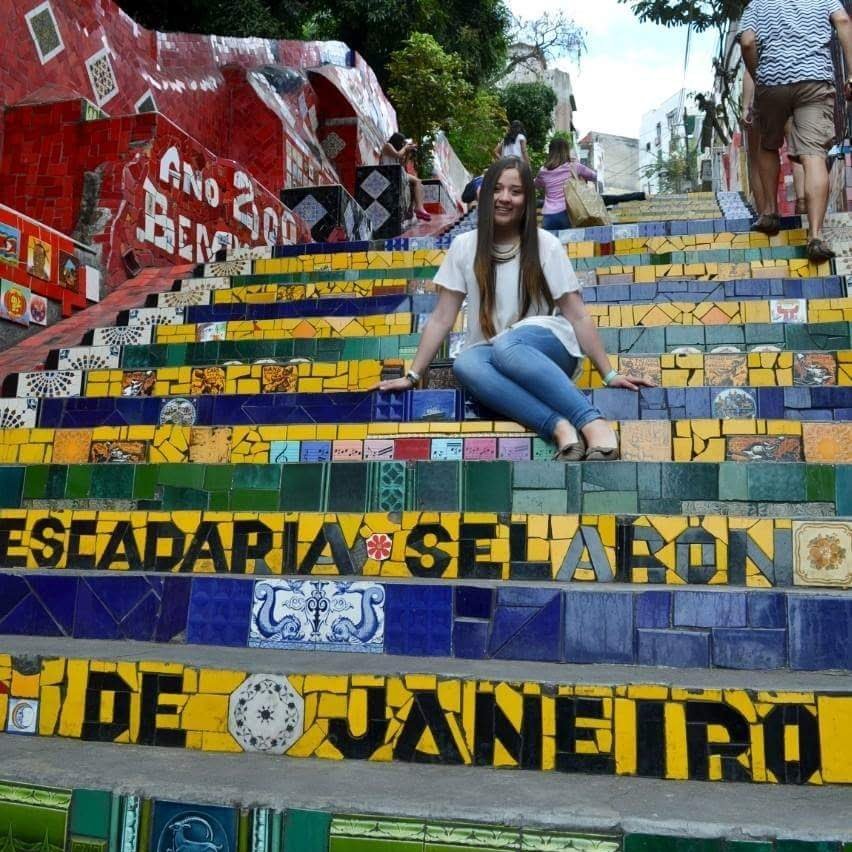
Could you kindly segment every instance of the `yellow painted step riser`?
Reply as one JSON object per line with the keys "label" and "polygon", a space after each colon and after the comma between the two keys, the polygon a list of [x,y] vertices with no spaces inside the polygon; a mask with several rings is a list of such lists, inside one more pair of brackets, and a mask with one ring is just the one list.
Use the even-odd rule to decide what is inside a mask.
{"label": "yellow painted step riser", "polygon": [[[370,390],[379,382],[384,368],[390,367],[402,374],[410,363],[399,361],[362,360],[281,365],[246,365],[198,367],[171,367],[152,370],[91,370],[85,374],[83,397],[120,397],[130,388],[140,387],[151,397],[210,394],[249,394],[285,392],[320,393]],[[649,356],[610,356],[613,367],[626,375],[646,377],[660,387],[720,387],[741,386],[764,387],[789,387],[806,380],[809,368],[832,374],[827,383],[852,386],[852,351],[837,352],[837,363],[830,353],[816,353],[797,356],[791,352],[705,355],[701,354]],[[581,374],[574,380],[581,389],[603,388],[603,380],[588,359],[584,359]]]}

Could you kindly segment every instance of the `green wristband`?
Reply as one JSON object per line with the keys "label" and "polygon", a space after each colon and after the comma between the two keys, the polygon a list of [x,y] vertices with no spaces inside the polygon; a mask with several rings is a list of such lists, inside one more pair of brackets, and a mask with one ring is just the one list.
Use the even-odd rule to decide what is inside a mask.
{"label": "green wristband", "polygon": [[613,369],[603,377],[603,381],[604,385],[609,386],[613,379],[618,375],[618,371]]}

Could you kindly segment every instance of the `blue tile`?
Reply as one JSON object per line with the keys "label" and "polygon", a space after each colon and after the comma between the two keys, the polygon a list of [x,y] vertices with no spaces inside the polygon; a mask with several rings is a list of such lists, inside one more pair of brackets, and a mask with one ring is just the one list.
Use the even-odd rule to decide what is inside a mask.
{"label": "blue tile", "polygon": [[467,586],[458,586],[454,588],[455,610],[455,616],[468,618],[489,619],[491,615],[494,590],[490,588]]}
{"label": "blue tile", "polygon": [[637,640],[637,663],[644,665],[660,665],[676,667],[694,667],[705,668],[709,666],[710,656],[710,631],[690,631],[639,629]]}
{"label": "blue tile", "polygon": [[117,620],[98,597],[85,578],[81,578],[78,586],[75,613],[75,625],[74,634],[75,638],[105,639],[104,640],[121,638]]}
{"label": "blue tile", "polygon": [[566,662],[597,662],[630,663],[634,661],[633,635],[634,631],[633,606],[633,594],[629,592],[589,592],[572,590],[565,593],[564,623],[565,631],[564,658]]}
{"label": "blue tile", "polygon": [[791,594],[788,599],[790,668],[807,670],[836,669],[847,670],[852,669],[852,597],[797,595]]}
{"label": "blue tile", "polygon": [[712,631],[712,657],[714,666],[725,668],[751,670],[763,670],[783,668],[787,666],[787,630],[779,629],[717,628]]}
{"label": "blue tile", "polygon": [[[0,633],[18,635],[50,636],[55,637],[66,635],[57,623],[38,599],[27,588],[25,583],[13,589],[13,598],[15,605],[8,610],[0,622]],[[19,598],[20,590],[26,590],[27,594]]]}
{"label": "blue tile", "polygon": [[[73,631],[78,578],[52,575],[34,575],[27,578],[27,583],[43,604],[50,615],[59,625],[65,634],[71,636]],[[0,590],[0,601],[4,596]]]}
{"label": "blue tile", "polygon": [[446,656],[450,655],[453,619],[452,614],[452,588],[440,586],[415,586],[403,584],[390,583],[385,586],[387,596],[385,607],[385,653],[421,656]]}
{"label": "blue tile", "polygon": [[453,657],[471,659],[485,659],[489,624],[485,621],[456,621],[453,626],[452,647]]}
{"label": "blue tile", "polygon": [[179,637],[185,638],[185,634],[187,623],[192,577],[169,577],[164,578],[164,582],[159,614],[154,634],[154,641],[161,642],[169,642]]}
{"label": "blue tile", "polygon": [[0,621],[6,617],[21,601],[30,594],[30,589],[24,577],[10,574],[0,574]]}
{"label": "blue tile", "polygon": [[187,622],[187,643],[221,645],[240,647],[246,646],[248,635],[253,594],[253,582],[236,579],[193,578]]}
{"label": "blue tile", "polygon": [[787,628],[786,597],[783,593],[759,592],[748,592],[747,597],[747,622],[750,627],[761,628]]}
{"label": "blue tile", "polygon": [[674,600],[674,625],[688,627],[741,627],[746,625],[746,593],[677,591]]}
{"label": "blue tile", "polygon": [[120,621],[146,597],[155,592],[146,576],[108,576],[106,577],[87,577],[86,582],[90,588],[116,620]]}
{"label": "blue tile", "polygon": [[667,591],[652,591],[639,593],[636,603],[636,627],[641,628],[668,628],[671,624],[671,601],[672,593]]}
{"label": "blue tile", "polygon": [[559,662],[561,657],[560,640],[562,620],[562,595],[558,593],[553,595],[551,601],[539,610],[532,610],[523,606],[516,609],[534,613],[502,646],[493,651],[489,648],[489,656],[497,659]]}
{"label": "blue tile", "polygon": [[516,586],[505,586],[497,588],[497,606],[528,607],[540,608],[550,603],[557,592],[547,588]]}

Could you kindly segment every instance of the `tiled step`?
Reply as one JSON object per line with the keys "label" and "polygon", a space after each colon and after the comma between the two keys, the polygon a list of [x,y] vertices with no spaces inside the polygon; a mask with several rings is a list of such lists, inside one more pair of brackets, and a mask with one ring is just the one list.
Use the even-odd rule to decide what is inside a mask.
{"label": "tiled step", "polygon": [[[288,426],[194,427],[181,425],[105,427],[78,429],[10,428],[0,430],[0,462],[5,464],[166,463],[223,463],[285,464],[300,461],[478,460],[549,461],[555,447],[530,433],[518,424],[500,421],[303,425]],[[614,422],[620,434],[621,458],[627,461],[723,462],[794,461],[834,464],[852,464],[852,425],[845,422],[754,420],[651,420]]]}
{"label": "tiled step", "polygon": [[[119,500],[124,508],[178,510],[183,508],[258,511],[400,512],[405,511],[478,511],[562,514],[700,514],[772,517],[827,517],[852,515],[852,466],[769,462],[605,462],[415,461],[378,462],[295,462],[288,464],[103,464],[0,467],[1,507],[37,506],[71,509],[77,501]],[[302,456],[310,458],[311,445],[320,442],[302,442]]]}
{"label": "tiled step", "polygon": [[[0,737],[3,777],[13,783],[90,790],[133,790],[137,795],[115,796],[115,808],[126,815],[122,837],[135,844],[141,827],[131,819],[141,810],[150,811],[163,801],[225,805],[250,802],[257,807],[240,814],[254,826],[268,826],[267,840],[274,852],[325,852],[346,849],[358,821],[363,828],[356,842],[370,844],[370,852],[386,852],[385,839],[410,835],[412,818],[437,829],[437,843],[450,839],[447,820],[467,823],[456,852],[490,851],[489,840],[512,852],[587,852],[589,834],[596,835],[600,852],[849,852],[848,795],[846,788],[777,785],[709,784],[699,781],[668,782],[664,780],[529,772],[485,772],[476,767],[448,767],[360,761],[276,761],[265,754],[223,754],[54,738]],[[513,845],[504,834],[508,827],[521,828],[522,845]],[[436,852],[436,848],[417,845],[416,852]],[[218,817],[230,811],[212,809]]]}
{"label": "tiled step", "polygon": [[[420,329],[421,317],[405,312],[381,314],[299,317],[221,321],[197,324],[184,321],[183,308],[143,308],[129,311],[127,326],[96,327],[84,341],[93,345],[116,345],[162,343],[187,343],[208,339],[280,339],[304,337],[353,337],[409,334]],[[806,300],[800,299],[699,302],[666,302],[658,304],[632,305],[593,304],[587,307],[599,328],[651,327],[677,325],[702,325],[790,323],[827,323],[852,321],[852,298]],[[264,311],[277,306],[257,305],[247,307]]]}
{"label": "tiled step", "polygon": [[[260,648],[272,651],[345,652],[451,658],[753,670],[852,670],[849,629],[852,624],[852,597],[838,593],[706,590],[645,591],[578,584],[555,589],[517,583],[466,584],[305,579],[298,577],[252,579],[172,576],[141,578],[133,575],[86,576],[0,573],[0,634]],[[428,613],[428,631],[419,623]]]}
{"label": "tiled step", "polygon": [[[46,363],[47,369],[114,368],[148,369],[164,366],[202,366],[234,361],[245,363],[267,358],[279,359],[304,358],[314,361],[362,360],[369,358],[413,358],[420,334],[368,338],[301,338],[280,340],[254,340],[250,338],[169,344],[121,345],[117,342],[96,346],[78,346],[50,352]],[[810,351],[852,348],[852,323],[797,324],[779,323],[757,323],[708,326],[635,327],[622,329],[600,329],[599,333],[608,352],[615,354],[651,355],[680,349],[695,352],[719,350],[723,353],[752,351],[758,348],[773,351]],[[115,328],[117,338],[149,335],[151,331],[138,327]]]}
{"label": "tiled step", "polygon": [[[264,507],[263,481],[240,479],[230,470],[215,469],[209,488],[236,492],[231,501],[248,505],[227,511],[225,498],[210,510],[193,509],[186,499],[175,510],[131,509],[131,501],[120,498],[122,483],[112,489],[101,468],[76,487],[74,509],[58,509],[59,500],[41,501],[47,509],[4,509],[1,564],[6,568],[137,571],[200,573],[363,577],[519,581],[543,581],[748,587],[758,589],[805,586],[838,590],[852,586],[852,573],[846,557],[852,544],[850,520],[749,517],[642,515],[552,515],[513,513],[482,490],[475,511],[405,511],[401,477],[383,480],[368,512],[273,512]],[[202,490],[201,485],[171,469],[139,471],[139,491],[153,504]],[[289,490],[310,491],[314,470],[295,470],[296,479],[284,477]],[[321,483],[315,485],[315,506],[322,502]]]}
{"label": "tiled step", "polygon": [[852,710],[848,680],[821,674],[647,670],[618,667],[581,668],[564,664],[434,658],[426,675],[419,659],[360,654],[356,661],[344,654],[277,655],[274,662],[265,650],[190,647],[124,642],[116,646],[77,641],[71,655],[65,639],[10,637],[3,640],[0,662],[12,694],[4,700],[38,699],[38,736],[171,748],[235,753],[266,752],[268,767],[297,772],[300,758],[475,766],[482,774],[522,767],[536,772],[765,784],[852,784],[846,732]]}
{"label": "tiled step", "polygon": [[[589,302],[649,302],[678,300],[707,301],[758,299],[825,298],[839,298],[848,294],[845,280],[837,275],[817,278],[789,279],[745,279],[726,281],[668,280],[653,284],[589,286],[584,289],[584,301]],[[410,295],[431,285],[421,282],[411,285],[402,279],[392,287],[373,286],[379,282],[330,282],[320,285],[250,285],[228,289],[229,279],[185,279],[183,283],[205,285],[208,281],[223,284],[222,289],[198,286],[150,296],[145,305],[151,307],[183,307],[195,305],[216,305],[237,303],[262,304],[345,297],[350,298],[390,295]]]}
{"label": "tiled step", "polygon": [[[173,424],[207,426],[270,425],[305,423],[361,423],[476,420],[496,418],[466,398],[464,393],[453,389],[412,391],[399,394],[362,392],[205,395],[193,397],[60,397],[72,384],[59,377],[54,397],[41,399],[19,398],[0,401],[1,416],[10,425],[70,428],[105,426]],[[735,387],[727,388],[696,387],[678,388],[642,388],[639,392],[610,388],[598,388],[585,392],[607,420],[751,419],[792,419],[808,421],[848,420],[852,411],[852,387]],[[46,381],[65,373],[45,373]]]}
{"label": "tiled step", "polygon": [[[327,393],[373,389],[381,379],[401,377],[409,364],[399,359],[269,364],[190,367],[166,367],[147,371],[93,368],[11,374],[2,384],[4,396],[35,397],[75,396],[92,397],[151,396],[155,397],[215,394],[286,393]],[[671,354],[656,356],[609,356],[613,367],[626,375],[646,378],[659,387],[791,387],[852,386],[852,350],[831,353]],[[603,388],[603,380],[587,358],[583,360],[580,374],[573,379],[581,389]],[[448,367],[440,375],[442,387],[461,388]],[[110,353],[106,356],[115,361],[117,357]]]}

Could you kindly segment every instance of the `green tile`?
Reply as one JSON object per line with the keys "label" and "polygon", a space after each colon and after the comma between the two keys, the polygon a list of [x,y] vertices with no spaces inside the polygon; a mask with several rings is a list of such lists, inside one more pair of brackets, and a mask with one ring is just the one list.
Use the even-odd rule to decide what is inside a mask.
{"label": "green tile", "polygon": [[806,469],[806,500],[816,502],[826,502],[835,503],[835,470],[833,466],[827,465],[808,465]]}
{"label": "green tile", "polygon": [[815,841],[789,840],[777,839],[775,847],[776,852],[840,852],[840,843],[829,841]]}
{"label": "green tile", "polygon": [[131,464],[106,464],[92,467],[90,492],[89,497],[97,499],[131,499],[133,494],[135,466]]}
{"label": "green tile", "polygon": [[176,486],[167,485],[162,487],[161,509],[165,511],[172,511],[184,509],[207,509],[209,504],[209,495],[201,490]]}
{"label": "green tile", "polygon": [[230,491],[219,491],[215,492],[209,493],[208,498],[208,509],[212,511],[226,511],[230,509]]}
{"label": "green tile", "polygon": [[273,464],[240,464],[233,467],[233,488],[238,489],[263,491],[278,490],[281,483],[281,465]]}
{"label": "green tile", "polygon": [[71,800],[71,791],[60,789],[0,782],[0,838],[11,841],[8,849],[37,849],[41,852],[63,852],[66,842],[68,816]]}
{"label": "green tile", "polygon": [[149,500],[155,497],[157,486],[158,470],[156,465],[143,464],[135,466],[135,470],[133,496],[136,499]]}
{"label": "green tile", "polygon": [[477,852],[507,852],[507,850],[519,850],[521,846],[521,833],[519,829],[468,823],[444,823],[436,822],[427,824],[425,838],[424,852],[464,852],[464,850],[477,850]]}
{"label": "green tile", "polygon": [[521,852],[578,852],[586,849],[598,852],[620,852],[621,846],[621,840],[620,836],[591,835],[563,832],[522,829]]}
{"label": "green tile", "polygon": [[483,511],[506,512],[511,511],[512,496],[511,491],[512,472],[511,463],[503,461],[486,461],[482,462],[464,462],[464,470],[463,511]]}
{"label": "green tile", "polygon": [[324,502],[324,483],[325,465],[321,463],[282,465],[281,491],[280,506],[281,511],[322,511]]}
{"label": "green tile", "polygon": [[642,834],[632,834],[625,837],[624,846],[624,852],[723,852],[723,841],[715,839],[684,838]]}
{"label": "green tile", "polygon": [[66,483],[66,491],[65,496],[70,499],[79,498],[86,498],[90,495],[93,468],[89,465],[73,465],[69,467]]}
{"label": "green tile", "polygon": [[72,834],[102,839],[108,839],[112,804],[112,797],[109,792],[99,790],[75,789],[72,794],[71,809],[71,821],[70,830]]}
{"label": "green tile", "polygon": [[58,465],[54,464],[49,467],[45,496],[49,499],[60,499],[64,498],[68,469],[67,465]]}
{"label": "green tile", "polygon": [[203,489],[210,492],[226,491],[230,490],[232,484],[234,465],[207,465],[204,470]]}
{"label": "green tile", "polygon": [[[413,492],[409,505],[414,511],[458,511],[460,507],[460,493],[461,489],[459,473],[461,465],[454,461],[416,462],[412,479]],[[334,492],[330,487],[330,495]]]}
{"label": "green tile", "polygon": [[357,816],[350,817],[334,816],[329,833],[329,852],[423,852],[425,826],[422,820],[400,819],[387,819],[375,817]]}
{"label": "green tile", "polygon": [[19,508],[20,504],[24,479],[25,467],[0,467],[0,508]]}
{"label": "green tile", "polygon": [[367,463],[348,462],[329,465],[326,510],[330,512],[355,512],[360,513],[366,511],[368,492],[368,481],[369,467]]}
{"label": "green tile", "polygon": [[235,489],[230,492],[229,509],[236,511],[278,511],[280,500],[280,491],[241,490]]}
{"label": "green tile", "polygon": [[568,511],[567,506],[568,495],[564,488],[562,489],[517,489],[513,491],[512,500],[512,511],[516,513],[545,514],[564,514]]}
{"label": "green tile", "polygon": [[733,841],[727,840],[724,847],[725,852],[773,852],[774,846],[771,841]]}
{"label": "green tile", "polygon": [[190,464],[185,463],[170,463],[157,465],[158,475],[158,484],[164,486],[173,486],[184,488],[199,489],[203,488],[205,471],[206,466],[201,464]]}
{"label": "green tile", "polygon": [[719,499],[728,501],[741,500],[748,500],[748,470],[747,465],[739,462],[725,462],[719,464],[719,475],[718,479],[719,485]]}
{"label": "green tile", "polygon": [[754,501],[787,502],[802,502],[805,498],[805,465],[797,463],[775,463],[751,462],[743,466],[747,467],[749,500]]}
{"label": "green tile", "polygon": [[49,473],[49,465],[33,465],[26,468],[25,471],[23,494],[24,499],[44,499],[47,495],[47,484]]}
{"label": "green tile", "polygon": [[423,852],[424,847],[422,841],[407,841],[388,839],[364,838],[351,838],[334,836],[329,839],[329,852]]}
{"label": "green tile", "polygon": [[621,513],[638,514],[638,495],[636,491],[608,491],[606,492],[587,492],[583,494],[582,512],[589,514],[614,514]]}

